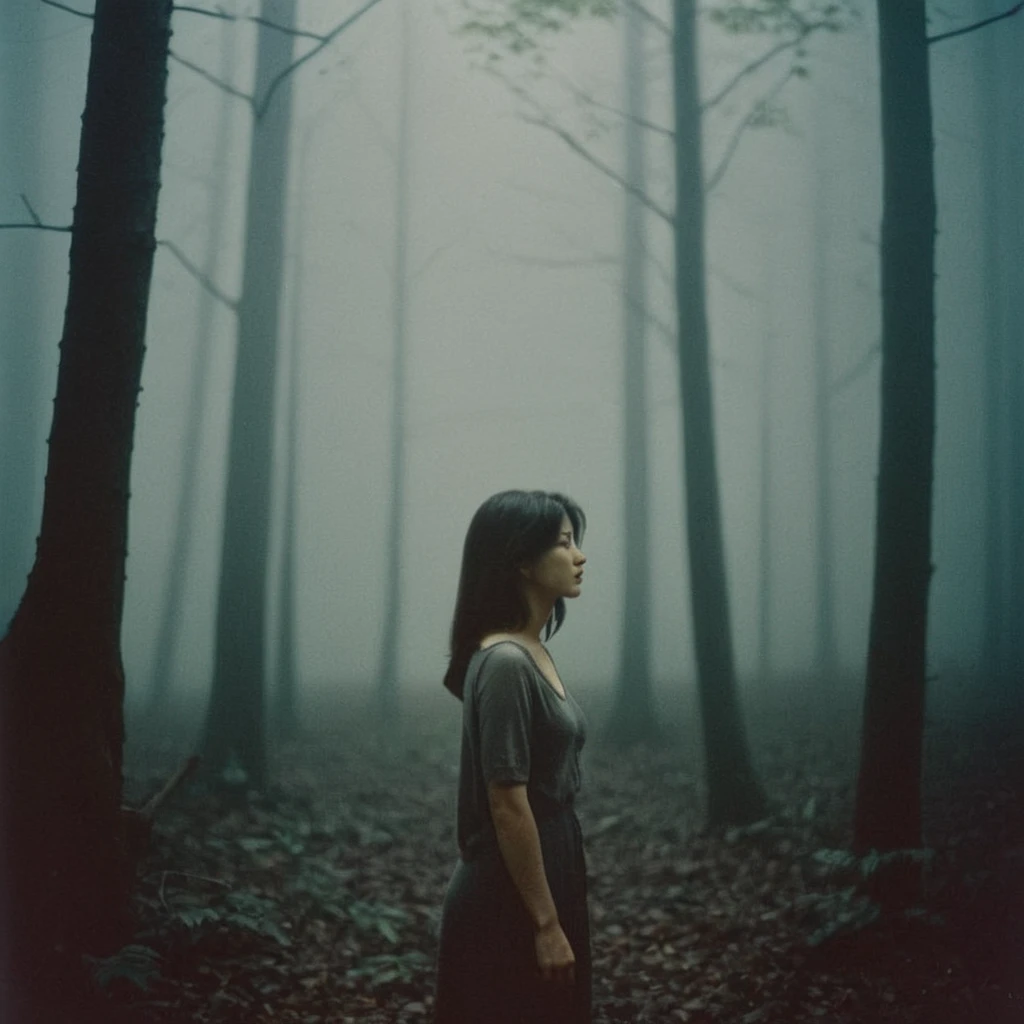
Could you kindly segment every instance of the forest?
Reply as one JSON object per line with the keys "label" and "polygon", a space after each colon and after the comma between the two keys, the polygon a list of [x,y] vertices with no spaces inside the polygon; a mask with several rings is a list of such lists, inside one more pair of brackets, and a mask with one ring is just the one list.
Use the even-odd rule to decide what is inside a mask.
{"label": "forest", "polygon": [[463,539],[480,502],[507,487],[564,492],[586,511],[586,579],[549,651],[588,721],[578,808],[587,862],[595,1024],[968,1024],[1024,1022],[1024,2],[1012,0],[34,0],[3,0],[0,32],[0,1020],[14,1024],[378,1024],[432,1020],[441,907],[455,863],[462,706],[443,688]]}

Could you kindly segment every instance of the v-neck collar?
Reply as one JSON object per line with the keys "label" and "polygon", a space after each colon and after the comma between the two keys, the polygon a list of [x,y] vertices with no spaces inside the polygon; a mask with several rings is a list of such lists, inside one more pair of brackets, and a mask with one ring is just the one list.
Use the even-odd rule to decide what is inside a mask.
{"label": "v-neck collar", "polygon": [[530,661],[535,670],[540,676],[544,683],[560,701],[566,702],[568,698],[568,693],[555,664],[553,658],[551,658],[553,666],[565,693],[560,693],[547,677],[539,665],[530,649],[517,640],[506,638],[494,642],[486,647],[477,648],[482,652],[486,652],[503,643],[512,644],[524,652]]}

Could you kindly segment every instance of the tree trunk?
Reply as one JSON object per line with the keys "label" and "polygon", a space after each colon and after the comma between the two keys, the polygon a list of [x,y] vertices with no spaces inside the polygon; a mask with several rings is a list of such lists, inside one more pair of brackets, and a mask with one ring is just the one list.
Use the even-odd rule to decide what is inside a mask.
{"label": "tree trunk", "polygon": [[5,977],[44,991],[48,977],[81,967],[81,952],[107,952],[124,938],[131,880],[120,821],[124,683],[119,641],[124,591],[130,464],[153,258],[171,8],[170,0],[126,4],[115,0],[97,0],[78,168],[78,187],[71,244],[69,286],[50,439],[40,541],[27,589],[0,650],[0,736],[4,862]]}
{"label": "tree trunk", "polygon": [[[189,392],[180,482],[162,611],[156,641],[149,697],[150,715],[157,715],[166,709],[173,681],[176,646],[180,640],[183,608],[196,508],[201,454],[207,407],[207,392],[213,344],[212,336],[218,300],[204,287],[199,295],[196,323],[196,338],[189,378]],[[210,194],[208,231],[203,272],[210,279],[215,279],[219,255],[224,244],[224,226],[230,180],[227,163],[231,138],[230,121],[237,99],[225,94],[221,100],[215,132],[215,143],[211,159],[212,186]],[[222,29],[223,37],[221,77],[230,82],[234,66],[238,27],[229,23]]]}
{"label": "tree trunk", "polygon": [[823,132],[828,121],[821,95],[816,100],[815,150],[816,166],[814,192],[813,225],[814,413],[815,516],[815,633],[814,672],[820,682],[834,683],[838,669],[833,568],[832,436],[830,294],[831,263],[830,204],[829,188],[830,176]]}
{"label": "tree trunk", "polygon": [[[55,244],[52,239],[32,231],[5,232],[0,241],[0,263],[4,268],[0,283],[0,419],[0,631],[5,630],[14,612],[32,563],[34,532],[38,526],[44,451],[43,339],[40,313],[44,301],[41,293],[42,247]],[[3,59],[0,63],[0,101],[3,105],[4,138],[0,158],[0,179],[5,185],[5,201],[21,220],[26,216],[18,200],[19,193],[32,199],[39,186],[41,171],[40,151],[42,114],[42,6],[35,0],[6,0],[0,11],[0,37],[3,41]]]}
{"label": "tree trunk", "polygon": [[697,71],[696,0],[674,0],[673,74],[676,182],[675,267],[684,451],[685,504],[698,682],[707,769],[709,823],[714,826],[749,822],[762,816],[766,805],[751,763],[737,695],[729,611],[715,447],[706,297],[704,200],[700,106]]}
{"label": "tree trunk", "polygon": [[282,514],[282,547],[280,575],[278,585],[278,632],[274,721],[277,734],[284,739],[294,739],[299,727],[297,680],[296,614],[296,559],[298,507],[298,416],[300,395],[305,227],[306,157],[309,139],[308,126],[300,154],[298,204],[294,212],[294,269],[289,298],[287,389],[285,396],[284,490]]}
{"label": "tree trunk", "polygon": [[770,684],[772,677],[771,644],[771,614],[773,601],[772,554],[772,429],[773,419],[772,368],[775,345],[775,325],[772,305],[774,300],[774,283],[771,271],[773,255],[766,245],[763,257],[765,267],[763,352],[759,385],[759,468],[760,473],[759,512],[758,635],[758,662],[762,685]]}
{"label": "tree trunk", "polygon": [[408,0],[403,0],[401,7],[401,52],[399,74],[399,121],[396,184],[396,226],[394,264],[393,329],[390,483],[386,548],[387,573],[378,685],[378,710],[383,720],[390,721],[398,710],[398,677],[402,547],[405,498],[405,435],[408,314],[408,262],[411,66],[412,61],[411,10]]}
{"label": "tree trunk", "polygon": [[925,705],[927,602],[931,571],[931,514],[935,420],[934,311],[934,266],[935,204],[932,131],[925,0],[878,1],[883,149],[881,429],[876,518],[876,552],[861,752],[853,838],[858,851],[910,849],[921,845],[921,759]]}
{"label": "tree trunk", "polygon": [[623,432],[624,488],[623,529],[625,562],[621,650],[614,705],[607,729],[608,739],[623,745],[656,738],[657,726],[653,703],[650,661],[650,605],[649,494],[646,361],[647,315],[645,210],[636,193],[646,190],[646,163],[642,121],[646,114],[646,72],[644,64],[644,27],[641,14],[630,6],[624,11],[625,31],[624,51],[627,118],[625,122],[626,180],[635,191],[624,192],[624,273],[623,296],[624,357],[624,415]]}
{"label": "tree trunk", "polygon": [[[264,695],[266,612],[275,381],[278,348],[280,296],[283,273],[283,229],[291,113],[291,77],[279,86],[266,112],[253,125],[246,219],[246,239],[228,453],[228,469],[215,640],[214,675],[203,746],[209,770],[231,765],[243,770],[249,787],[262,788],[266,775]],[[254,94],[259,104],[276,76],[292,62],[296,0],[262,0],[261,17],[286,30],[260,29]]]}

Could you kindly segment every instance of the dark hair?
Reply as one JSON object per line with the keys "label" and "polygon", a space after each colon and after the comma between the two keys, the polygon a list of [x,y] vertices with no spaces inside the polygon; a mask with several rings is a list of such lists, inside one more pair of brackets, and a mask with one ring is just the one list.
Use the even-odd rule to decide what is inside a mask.
{"label": "dark hair", "polygon": [[[558,492],[509,490],[494,495],[485,501],[473,516],[466,536],[450,640],[450,663],[443,683],[457,698],[462,699],[465,673],[470,659],[484,637],[491,632],[513,631],[526,625],[530,613],[522,591],[520,568],[537,559],[557,543],[564,516],[569,518],[577,543],[582,537],[586,523],[585,515],[574,501]],[[559,597],[545,628],[545,639],[558,631],[565,617],[565,601]]]}

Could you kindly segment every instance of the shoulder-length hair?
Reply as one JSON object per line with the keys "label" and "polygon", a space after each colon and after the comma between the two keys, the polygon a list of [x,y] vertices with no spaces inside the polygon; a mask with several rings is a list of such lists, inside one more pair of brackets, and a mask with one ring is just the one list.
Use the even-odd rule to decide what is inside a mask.
{"label": "shoulder-length hair", "polygon": [[[581,541],[586,523],[585,515],[573,500],[556,492],[509,490],[494,495],[485,501],[473,516],[465,540],[457,596],[450,637],[450,663],[444,678],[444,686],[461,700],[467,664],[483,638],[491,633],[516,631],[528,623],[529,611],[523,591],[521,570],[558,543],[563,517],[569,518],[577,542]],[[545,639],[557,632],[565,617],[565,600],[559,597],[545,626]]]}

